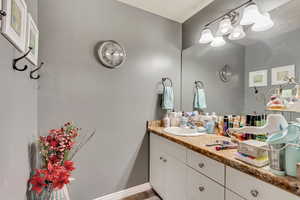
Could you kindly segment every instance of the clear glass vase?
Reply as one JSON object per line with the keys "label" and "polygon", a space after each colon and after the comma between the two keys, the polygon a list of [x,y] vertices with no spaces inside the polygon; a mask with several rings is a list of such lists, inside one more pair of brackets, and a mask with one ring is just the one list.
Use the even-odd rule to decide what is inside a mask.
{"label": "clear glass vase", "polygon": [[50,200],[52,192],[53,192],[53,190],[51,186],[49,186],[45,188],[42,192],[38,194],[38,193],[34,191],[30,191],[28,196],[28,200]]}

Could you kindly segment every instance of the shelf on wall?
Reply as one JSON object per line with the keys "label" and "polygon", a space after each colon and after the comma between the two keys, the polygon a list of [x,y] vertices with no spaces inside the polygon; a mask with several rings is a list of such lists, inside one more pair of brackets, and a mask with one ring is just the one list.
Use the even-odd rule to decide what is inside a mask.
{"label": "shelf on wall", "polygon": [[291,107],[293,108],[287,108],[275,109],[267,108],[266,111],[270,111],[285,112],[289,112],[300,113],[300,108],[295,108]]}

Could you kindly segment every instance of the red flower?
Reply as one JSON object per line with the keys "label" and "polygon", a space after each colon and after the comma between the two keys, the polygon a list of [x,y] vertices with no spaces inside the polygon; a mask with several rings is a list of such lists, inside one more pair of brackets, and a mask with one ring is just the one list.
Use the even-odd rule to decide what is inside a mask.
{"label": "red flower", "polygon": [[74,163],[71,161],[65,161],[64,164],[65,169],[69,171],[72,171],[76,169],[74,166]]}
{"label": "red flower", "polygon": [[58,170],[54,180],[53,181],[53,187],[56,189],[62,189],[64,185],[69,183],[70,182],[69,179],[70,175],[67,170]]}
{"label": "red flower", "polygon": [[51,139],[50,145],[54,148],[58,146],[58,142],[54,139],[52,141]]}
{"label": "red flower", "polygon": [[52,155],[49,157],[49,161],[53,164],[55,164],[59,162],[60,160],[57,155]]}
{"label": "red flower", "polygon": [[45,184],[45,178],[36,175],[34,176],[30,179],[30,183],[32,184],[32,190],[37,192],[39,194],[42,192],[44,187],[48,185]]}

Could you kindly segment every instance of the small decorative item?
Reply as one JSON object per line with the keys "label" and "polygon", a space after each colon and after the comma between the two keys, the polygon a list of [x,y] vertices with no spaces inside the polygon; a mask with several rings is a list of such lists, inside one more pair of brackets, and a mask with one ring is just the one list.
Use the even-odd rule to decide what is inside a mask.
{"label": "small decorative item", "polygon": [[2,33],[19,51],[24,52],[25,52],[26,41],[26,37],[27,15],[27,6],[24,0],[3,0],[3,8],[6,12],[6,16],[2,18],[2,28],[1,26]]}
{"label": "small decorative item", "polygon": [[75,170],[74,164],[72,160],[79,150],[94,136],[95,132],[89,134],[79,135],[80,128],[75,127],[72,123],[67,123],[59,129],[54,129],[50,130],[48,136],[40,136],[38,141],[41,160],[41,166],[39,169],[35,169],[31,174],[29,181],[29,200],[68,200],[69,197],[66,185],[70,183],[72,170]]}
{"label": "small decorative item", "polygon": [[111,68],[115,68],[120,67],[121,64],[124,63],[124,62],[126,58],[126,54],[125,50],[120,44],[115,41],[109,40],[110,41],[105,41],[100,44],[98,51],[98,56],[101,63],[106,67]]}
{"label": "small decorative item", "polygon": [[27,33],[27,41],[26,50],[27,50],[31,47],[32,49],[26,58],[33,64],[36,65],[38,64],[38,60],[39,42],[39,31],[31,15],[31,14],[28,13]]}
{"label": "small decorative item", "polygon": [[257,71],[249,72],[249,87],[260,87],[267,86],[268,76],[268,71],[266,70],[261,70]]}
{"label": "small decorative item", "polygon": [[289,79],[295,79],[295,65],[287,65],[289,66],[284,66],[280,67],[272,68],[272,85],[279,85],[284,84],[289,82]]}
{"label": "small decorative item", "polygon": [[229,65],[225,65],[219,72],[219,76],[221,80],[221,81],[225,82],[229,82],[231,80],[232,74],[231,69]]}

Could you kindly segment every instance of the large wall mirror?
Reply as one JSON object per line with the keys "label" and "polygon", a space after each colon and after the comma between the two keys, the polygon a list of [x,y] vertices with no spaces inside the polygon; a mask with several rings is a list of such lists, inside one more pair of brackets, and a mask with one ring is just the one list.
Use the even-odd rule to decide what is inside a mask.
{"label": "large wall mirror", "polygon": [[[272,8],[272,3],[269,4],[269,12],[274,22],[274,26],[270,30],[262,32],[256,32],[252,31],[250,26],[244,26],[246,37],[242,39],[233,41],[229,40],[227,36],[224,37],[226,44],[220,47],[213,47],[209,44],[196,44],[183,50],[182,57],[182,109],[186,111],[193,109],[193,104],[195,81],[203,81],[207,100],[207,107],[203,112],[216,112],[220,114],[236,114],[253,112],[255,111],[260,113],[265,111],[265,106],[266,102],[264,96],[270,88],[276,86],[272,82],[272,69],[277,67],[295,65],[295,79],[299,81],[300,53],[300,0],[290,0],[275,8]],[[249,72],[254,72],[266,69],[267,80],[261,80],[265,75],[256,76],[255,82],[266,81],[266,83],[256,87],[250,87],[249,82]],[[231,77],[228,82],[220,79],[219,72],[226,64],[230,67]],[[214,26],[210,27],[213,33],[217,32],[218,23]],[[227,1],[219,1],[219,4],[226,4]],[[215,17],[212,10],[212,19]],[[209,14],[209,10],[203,11]],[[204,9],[210,9],[209,7]]]}

